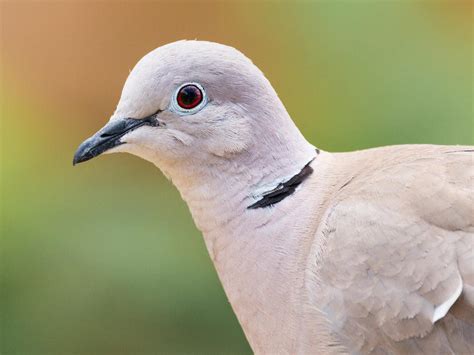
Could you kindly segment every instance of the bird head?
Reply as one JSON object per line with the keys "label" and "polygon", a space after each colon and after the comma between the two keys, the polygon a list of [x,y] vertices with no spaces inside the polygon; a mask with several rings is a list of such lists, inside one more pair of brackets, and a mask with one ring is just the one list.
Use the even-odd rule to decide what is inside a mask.
{"label": "bird head", "polygon": [[[314,153],[292,122],[273,88],[260,70],[245,56],[234,48],[216,43],[200,41],[179,41],[158,48],[144,56],[129,74],[116,109],[109,121],[103,128],[80,145],[74,157],[74,164],[86,161],[103,153],[128,152],[153,162],[168,175],[173,175],[173,166],[182,162],[189,170],[219,162],[239,162],[243,165],[252,163],[257,170],[264,170],[270,162],[288,159],[301,160],[301,164],[297,163],[300,169]],[[303,158],[298,157],[302,151]]]}

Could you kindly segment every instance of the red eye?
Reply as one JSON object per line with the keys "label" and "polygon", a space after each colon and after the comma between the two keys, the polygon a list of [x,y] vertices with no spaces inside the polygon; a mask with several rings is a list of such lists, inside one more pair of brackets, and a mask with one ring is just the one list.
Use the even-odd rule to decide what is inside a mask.
{"label": "red eye", "polygon": [[177,95],[177,102],[180,107],[184,109],[191,109],[197,106],[202,102],[203,98],[203,94],[199,87],[195,85],[191,84],[185,86],[180,89]]}

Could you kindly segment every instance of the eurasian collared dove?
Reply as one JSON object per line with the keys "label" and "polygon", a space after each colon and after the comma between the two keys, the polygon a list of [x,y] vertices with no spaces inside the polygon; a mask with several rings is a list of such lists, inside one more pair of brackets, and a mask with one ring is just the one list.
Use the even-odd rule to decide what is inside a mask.
{"label": "eurasian collared dove", "polygon": [[474,260],[473,247],[474,225],[474,147],[419,145],[394,146],[337,154],[320,151],[306,141],[291,119],[268,80],[250,60],[233,48],[215,43],[196,41],[179,41],[156,49],[141,59],[129,75],[116,110],[107,125],[80,146],[74,158],[74,165],[105,152],[129,152],[152,162],[174,183],[187,203],[197,226],[203,233],[206,245],[231,304],[253,350],[258,353],[366,353],[389,354],[423,353],[427,354],[450,353],[465,354],[474,352]]}

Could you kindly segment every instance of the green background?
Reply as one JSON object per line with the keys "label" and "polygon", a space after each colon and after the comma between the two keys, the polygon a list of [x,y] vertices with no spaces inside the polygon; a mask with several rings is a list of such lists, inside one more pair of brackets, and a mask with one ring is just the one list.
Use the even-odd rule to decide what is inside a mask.
{"label": "green background", "polygon": [[384,145],[412,143],[473,144],[473,6],[471,1],[333,1],[310,2],[204,2],[1,2],[1,163],[0,354],[66,354],[247,353],[251,352],[221,288],[202,239],[177,191],[153,165],[127,155],[106,156],[73,168],[71,162],[77,145],[105,123],[115,108],[125,77],[140,57],[153,48],[178,39],[207,39],[235,46],[255,61],[273,84],[290,113],[308,140],[323,150],[344,151]]}

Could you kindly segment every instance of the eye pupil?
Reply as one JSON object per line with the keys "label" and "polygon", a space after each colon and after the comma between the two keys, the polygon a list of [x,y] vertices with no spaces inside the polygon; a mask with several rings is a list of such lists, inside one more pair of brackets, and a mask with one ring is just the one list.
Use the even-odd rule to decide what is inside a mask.
{"label": "eye pupil", "polygon": [[180,107],[186,109],[191,109],[197,106],[202,102],[203,98],[203,94],[201,90],[195,85],[190,84],[185,86],[180,89],[177,95],[177,101]]}

